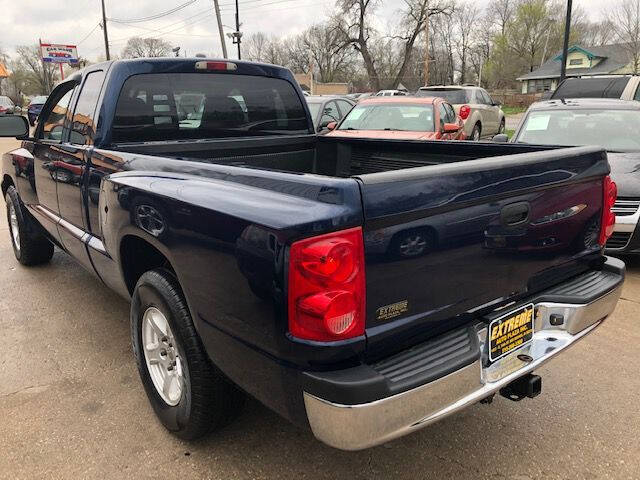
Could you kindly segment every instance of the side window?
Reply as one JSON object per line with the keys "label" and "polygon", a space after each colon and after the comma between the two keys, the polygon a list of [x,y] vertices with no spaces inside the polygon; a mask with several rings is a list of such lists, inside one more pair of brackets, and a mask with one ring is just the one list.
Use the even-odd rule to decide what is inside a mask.
{"label": "side window", "polygon": [[493,101],[489,94],[484,90],[482,90],[483,97],[484,97],[487,104],[489,105],[493,105],[494,102]]}
{"label": "side window", "polygon": [[444,104],[445,108],[447,112],[447,123],[457,123],[457,121],[455,111],[451,105],[449,104]]}
{"label": "side window", "polygon": [[72,121],[70,136],[70,142],[74,144],[87,145],[92,144],[96,126],[94,115],[105,75],[103,71],[96,71],[88,74],[82,87],[74,113]]}
{"label": "side window", "polygon": [[640,100],[640,83],[639,83],[634,96],[634,100]]}
{"label": "side window", "polygon": [[341,118],[345,117],[351,110],[354,107],[349,102],[342,100],[337,100],[341,115]]}
{"label": "side window", "polygon": [[327,121],[330,122],[339,121],[340,115],[335,101],[331,101],[324,105],[323,115],[321,120],[321,124]]}
{"label": "side window", "polygon": [[445,107],[445,104],[441,104],[439,109],[440,117],[440,129],[444,131],[444,125],[447,121],[447,111]]}
{"label": "side window", "polygon": [[64,123],[68,110],[71,98],[76,85],[75,83],[70,83],[56,92],[51,109],[45,112],[40,121],[41,129],[38,137],[43,140],[48,140],[57,142],[61,142],[64,128]]}

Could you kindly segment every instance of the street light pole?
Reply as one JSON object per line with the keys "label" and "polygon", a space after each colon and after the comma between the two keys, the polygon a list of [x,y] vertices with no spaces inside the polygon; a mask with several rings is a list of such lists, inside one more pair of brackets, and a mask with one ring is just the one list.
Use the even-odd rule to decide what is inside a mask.
{"label": "street light pole", "polygon": [[241,60],[241,36],[240,31],[239,10],[239,4],[238,0],[235,1],[236,11],[235,17],[236,21],[236,35],[237,35],[236,39],[238,55],[238,60]]}
{"label": "street light pole", "polygon": [[101,0],[102,10],[102,23],[104,38],[105,47],[106,61],[110,60],[110,55],[108,37],[107,26],[107,22],[105,8],[105,1]]}
{"label": "street light pole", "polygon": [[423,70],[424,84],[425,88],[429,86],[429,77],[430,49],[429,38],[430,34],[430,30],[428,8],[428,1],[427,3],[427,18],[426,18],[424,31],[425,37],[425,44],[424,65]]}
{"label": "street light pole", "polygon": [[217,19],[218,26],[220,38],[221,43],[222,47],[223,58],[227,60],[228,56],[226,45],[226,42],[224,36],[223,27],[220,12],[219,4],[218,0],[214,0],[214,7]]}
{"label": "street light pole", "polygon": [[565,26],[564,38],[561,69],[560,78],[561,83],[566,77],[566,65],[568,53],[568,47],[570,32],[571,21],[572,7],[572,0],[567,0],[567,6]]}

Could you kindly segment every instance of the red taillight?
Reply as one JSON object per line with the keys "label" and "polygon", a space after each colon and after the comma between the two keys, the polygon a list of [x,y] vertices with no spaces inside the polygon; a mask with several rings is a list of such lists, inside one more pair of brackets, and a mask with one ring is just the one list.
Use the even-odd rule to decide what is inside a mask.
{"label": "red taillight", "polygon": [[365,285],[364,252],[362,228],[351,229],[301,240],[292,244],[289,259],[288,300],[289,331],[296,338],[323,342],[342,340],[363,335],[365,327]]}
{"label": "red taillight", "polygon": [[459,116],[464,120],[466,120],[469,116],[471,112],[471,110],[470,106],[466,105],[462,105],[464,106],[461,106],[459,112]]}
{"label": "red taillight", "polygon": [[200,61],[195,63],[195,68],[199,70],[227,71],[237,70],[237,64],[232,62],[212,61]]}
{"label": "red taillight", "polygon": [[5,107],[1,106],[0,107],[0,113],[6,111],[7,109]]}
{"label": "red taillight", "polygon": [[612,210],[614,206],[617,196],[617,187],[610,177],[606,176],[603,181],[603,203],[599,241],[600,246],[604,246],[611,235],[612,235],[616,219]]}

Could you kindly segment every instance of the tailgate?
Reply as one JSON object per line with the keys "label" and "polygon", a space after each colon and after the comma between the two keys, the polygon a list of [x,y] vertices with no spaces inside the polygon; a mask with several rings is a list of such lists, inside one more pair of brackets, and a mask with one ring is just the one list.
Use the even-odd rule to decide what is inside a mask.
{"label": "tailgate", "polygon": [[366,261],[368,354],[373,357],[401,349],[470,321],[474,317],[556,284],[589,268],[590,264],[600,259],[598,236],[603,195],[602,180],[609,170],[605,152],[598,148],[581,147],[526,153],[358,176],[361,183],[365,218],[364,230]]}

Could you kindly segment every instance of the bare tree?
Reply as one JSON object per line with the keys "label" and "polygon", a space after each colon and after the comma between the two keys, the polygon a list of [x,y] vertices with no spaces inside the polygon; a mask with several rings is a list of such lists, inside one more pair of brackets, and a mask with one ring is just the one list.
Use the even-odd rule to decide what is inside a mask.
{"label": "bare tree", "polygon": [[340,30],[333,25],[326,23],[312,26],[301,35],[302,44],[309,54],[317,70],[320,82],[331,82],[347,79],[345,73],[350,70],[354,60],[354,50],[344,43]]}
{"label": "bare tree", "polygon": [[516,11],[518,0],[495,0],[487,6],[490,10],[489,14],[494,20],[495,24],[496,24],[501,35],[504,35],[508,24],[512,21]]}
{"label": "bare tree", "polygon": [[[387,53],[382,52],[383,58],[376,58],[372,51],[372,39],[380,46],[380,38],[371,24],[370,18],[374,13],[379,4],[379,0],[339,0],[337,4],[341,11],[341,15],[334,18],[344,38],[345,43],[354,47],[361,55],[373,89],[379,89],[381,85],[381,78],[375,63],[388,60]],[[403,78],[409,68],[414,45],[418,37],[423,30],[428,19],[432,16],[451,12],[451,5],[444,0],[403,0],[403,8],[399,11],[401,20],[396,32],[389,37],[399,42],[401,56],[396,75],[386,85],[392,88],[396,88]]]}
{"label": "bare tree", "polygon": [[622,0],[616,6],[612,8],[609,14],[609,19],[615,27],[615,37],[618,42],[622,44],[632,66],[632,70],[634,74],[640,73],[640,0]]}
{"label": "bare tree", "polygon": [[128,39],[127,43],[121,54],[122,58],[158,57],[162,57],[169,56],[171,52],[171,45],[163,40],[156,38],[149,38],[133,37]]}
{"label": "bare tree", "polygon": [[453,23],[448,16],[438,16],[430,20],[430,29],[432,33],[429,38],[430,48],[430,57],[432,66],[430,76],[430,83],[441,84],[454,84],[455,64],[454,53],[455,49],[454,40],[456,34]]}
{"label": "bare tree", "polygon": [[552,16],[549,0],[522,0],[518,6],[513,20],[507,24],[505,31],[506,40],[516,59],[524,63],[528,71],[532,71],[539,66],[539,62],[545,43],[548,30],[553,27],[555,20]]}
{"label": "bare tree", "polygon": [[473,4],[460,4],[454,11],[452,17],[456,29],[455,44],[460,63],[459,67],[460,75],[459,83],[463,84],[467,81],[468,71],[471,54],[475,40],[474,35],[475,29],[469,27],[477,25],[480,14],[479,8]]}
{"label": "bare tree", "polygon": [[582,35],[582,44],[589,46],[600,46],[613,43],[615,39],[616,29],[610,19],[602,19],[604,20],[593,22],[586,22]]}
{"label": "bare tree", "polygon": [[16,47],[17,57],[17,62],[16,66],[20,69],[24,69],[32,82],[41,94],[48,94],[52,91],[57,79],[56,73],[57,67],[49,63],[42,62],[40,48],[38,45],[24,45]]}
{"label": "bare tree", "polygon": [[262,32],[256,32],[243,39],[244,52],[247,59],[251,61],[263,61],[266,54],[266,48],[269,42],[268,36]]}

